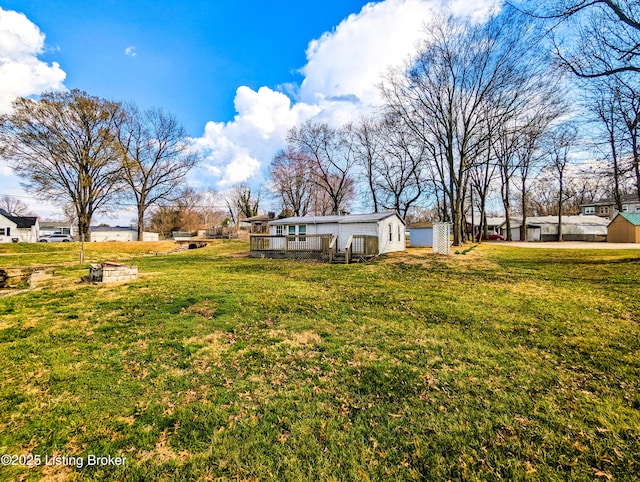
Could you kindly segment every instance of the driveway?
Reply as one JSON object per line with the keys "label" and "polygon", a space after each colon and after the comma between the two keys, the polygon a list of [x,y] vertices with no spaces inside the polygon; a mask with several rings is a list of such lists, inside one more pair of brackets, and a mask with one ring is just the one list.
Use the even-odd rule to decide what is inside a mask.
{"label": "driveway", "polygon": [[488,243],[515,247],[532,248],[559,249],[636,249],[640,250],[640,244],[634,243],[618,243],[596,242],[580,242],[576,241],[554,242],[524,242],[516,241],[512,242],[500,241],[499,242],[491,241]]}

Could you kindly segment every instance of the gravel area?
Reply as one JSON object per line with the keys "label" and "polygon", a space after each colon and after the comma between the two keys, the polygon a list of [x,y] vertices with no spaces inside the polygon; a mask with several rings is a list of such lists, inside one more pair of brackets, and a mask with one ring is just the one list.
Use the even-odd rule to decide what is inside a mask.
{"label": "gravel area", "polygon": [[490,243],[508,246],[531,248],[560,249],[635,249],[640,250],[640,244],[634,243],[618,243],[596,242],[578,242],[574,241],[558,242],[499,242],[489,241]]}

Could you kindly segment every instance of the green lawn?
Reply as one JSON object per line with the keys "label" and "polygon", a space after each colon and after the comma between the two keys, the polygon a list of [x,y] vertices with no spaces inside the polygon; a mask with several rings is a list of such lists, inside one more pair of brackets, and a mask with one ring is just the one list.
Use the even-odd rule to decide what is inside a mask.
{"label": "green lawn", "polygon": [[248,243],[222,240],[206,248],[167,255],[147,256],[169,245],[149,249],[135,243],[89,244],[87,259],[125,259],[143,274],[136,282],[109,286],[79,284],[88,267],[75,265],[79,245],[2,247],[0,265],[58,264],[53,277],[29,292],[0,298],[0,454],[78,457],[85,461],[89,455],[127,457],[124,466],[0,466],[0,480],[302,480],[638,480],[640,468],[640,251],[522,249],[484,244],[464,255],[436,258],[421,248],[362,265],[333,265],[247,258]]}

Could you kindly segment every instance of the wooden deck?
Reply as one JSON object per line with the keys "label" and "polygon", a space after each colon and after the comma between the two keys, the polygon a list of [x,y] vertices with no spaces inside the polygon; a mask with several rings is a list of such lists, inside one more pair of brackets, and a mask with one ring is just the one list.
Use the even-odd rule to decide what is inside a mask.
{"label": "wooden deck", "polygon": [[347,264],[353,262],[365,261],[373,258],[378,255],[378,240],[377,236],[357,235],[352,236],[348,239],[345,251],[338,251],[337,236],[327,234],[321,235],[292,235],[282,236],[260,235],[250,235],[250,257],[259,257],[285,259],[315,259],[327,262],[342,262]]}

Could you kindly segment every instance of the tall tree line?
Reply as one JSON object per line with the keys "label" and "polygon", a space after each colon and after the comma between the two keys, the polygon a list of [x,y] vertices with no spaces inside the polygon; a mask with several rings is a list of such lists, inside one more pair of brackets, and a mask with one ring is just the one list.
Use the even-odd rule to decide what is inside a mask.
{"label": "tall tree line", "polygon": [[109,210],[112,203],[133,200],[137,210],[139,240],[143,239],[142,234],[146,212],[151,205],[171,198],[185,175],[198,161],[197,156],[191,152],[184,129],[174,116],[159,109],[140,111],[137,107],[96,97],[79,90],[66,92],[45,93],[38,99],[20,98],[14,101],[12,113],[0,117],[0,155],[6,158],[26,189],[55,204],[73,206],[78,224],[78,232],[82,239],[89,240],[91,220],[97,212]]}

